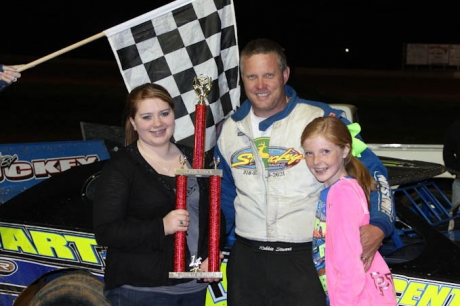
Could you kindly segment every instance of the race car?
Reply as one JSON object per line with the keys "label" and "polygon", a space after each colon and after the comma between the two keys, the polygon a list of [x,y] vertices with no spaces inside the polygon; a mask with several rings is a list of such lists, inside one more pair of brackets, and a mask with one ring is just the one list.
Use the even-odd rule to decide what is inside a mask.
{"label": "race car", "polygon": [[[1,167],[0,186],[2,203],[0,207],[0,304],[6,306],[41,305],[109,305],[102,293],[106,248],[97,244],[92,228],[92,202],[96,183],[103,166],[113,152],[121,146],[120,142],[97,139],[86,139],[82,141],[9,145],[0,145]],[[395,232],[392,237],[385,240],[380,251],[392,270],[399,305],[460,305],[460,254],[458,230],[458,205],[453,205],[443,191],[430,179],[444,171],[444,166],[436,164],[380,157],[389,171],[389,179],[395,201],[397,217]],[[206,305],[226,305],[226,281],[225,268],[230,250],[226,250],[221,267],[223,278],[221,282],[209,285]]]}

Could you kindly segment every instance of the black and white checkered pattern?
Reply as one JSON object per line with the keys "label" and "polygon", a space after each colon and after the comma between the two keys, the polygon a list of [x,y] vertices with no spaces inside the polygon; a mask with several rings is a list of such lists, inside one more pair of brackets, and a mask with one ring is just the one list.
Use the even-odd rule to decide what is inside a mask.
{"label": "black and white checkered pattern", "polygon": [[198,98],[192,86],[194,77],[204,74],[212,78],[212,89],[207,97],[209,104],[207,108],[205,150],[207,151],[215,145],[216,125],[239,106],[240,93],[238,65],[239,59],[235,14],[232,0],[178,0],[105,31],[115,56],[128,91],[139,85],[149,82],[162,85],[169,91],[175,102],[176,127],[173,140],[192,146],[194,142],[195,109]]}

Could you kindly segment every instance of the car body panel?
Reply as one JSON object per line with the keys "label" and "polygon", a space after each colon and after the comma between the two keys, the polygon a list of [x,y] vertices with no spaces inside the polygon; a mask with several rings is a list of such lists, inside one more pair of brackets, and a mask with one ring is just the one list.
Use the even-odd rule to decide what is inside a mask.
{"label": "car body panel", "polygon": [[11,144],[0,144],[0,204],[4,203],[21,192],[50,177],[74,167],[111,158],[103,140],[90,140],[88,141],[74,141],[31,143]]}

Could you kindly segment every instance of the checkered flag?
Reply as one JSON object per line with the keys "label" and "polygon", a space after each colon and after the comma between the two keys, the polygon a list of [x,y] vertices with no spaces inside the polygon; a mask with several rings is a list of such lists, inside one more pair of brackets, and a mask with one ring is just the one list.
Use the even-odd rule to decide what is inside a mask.
{"label": "checkered flag", "polygon": [[235,14],[232,0],[178,0],[119,25],[104,31],[112,48],[128,91],[139,85],[149,82],[162,85],[169,91],[175,102],[176,127],[173,140],[194,147],[195,109],[198,99],[193,87],[194,78],[202,74],[209,76],[213,80],[212,88],[207,97],[209,103],[207,107],[205,152],[214,147],[216,135],[216,125],[238,107],[240,96],[238,65],[239,59]]}

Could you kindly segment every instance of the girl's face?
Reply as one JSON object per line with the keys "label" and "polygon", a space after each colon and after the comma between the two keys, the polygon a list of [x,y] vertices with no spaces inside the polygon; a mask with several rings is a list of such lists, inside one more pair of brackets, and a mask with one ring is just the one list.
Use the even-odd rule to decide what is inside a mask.
{"label": "girl's face", "polygon": [[327,140],[322,135],[318,135],[306,139],[302,145],[305,152],[305,159],[308,167],[317,180],[324,183],[326,187],[330,186],[336,181],[347,174],[344,165],[344,159],[348,154],[350,147],[348,144],[344,149]]}
{"label": "girl's face", "polygon": [[137,111],[133,118],[129,118],[134,129],[137,131],[140,141],[152,146],[160,146],[168,143],[174,134],[175,126],[175,118],[173,110],[168,103],[158,98],[149,98],[139,102]]}

